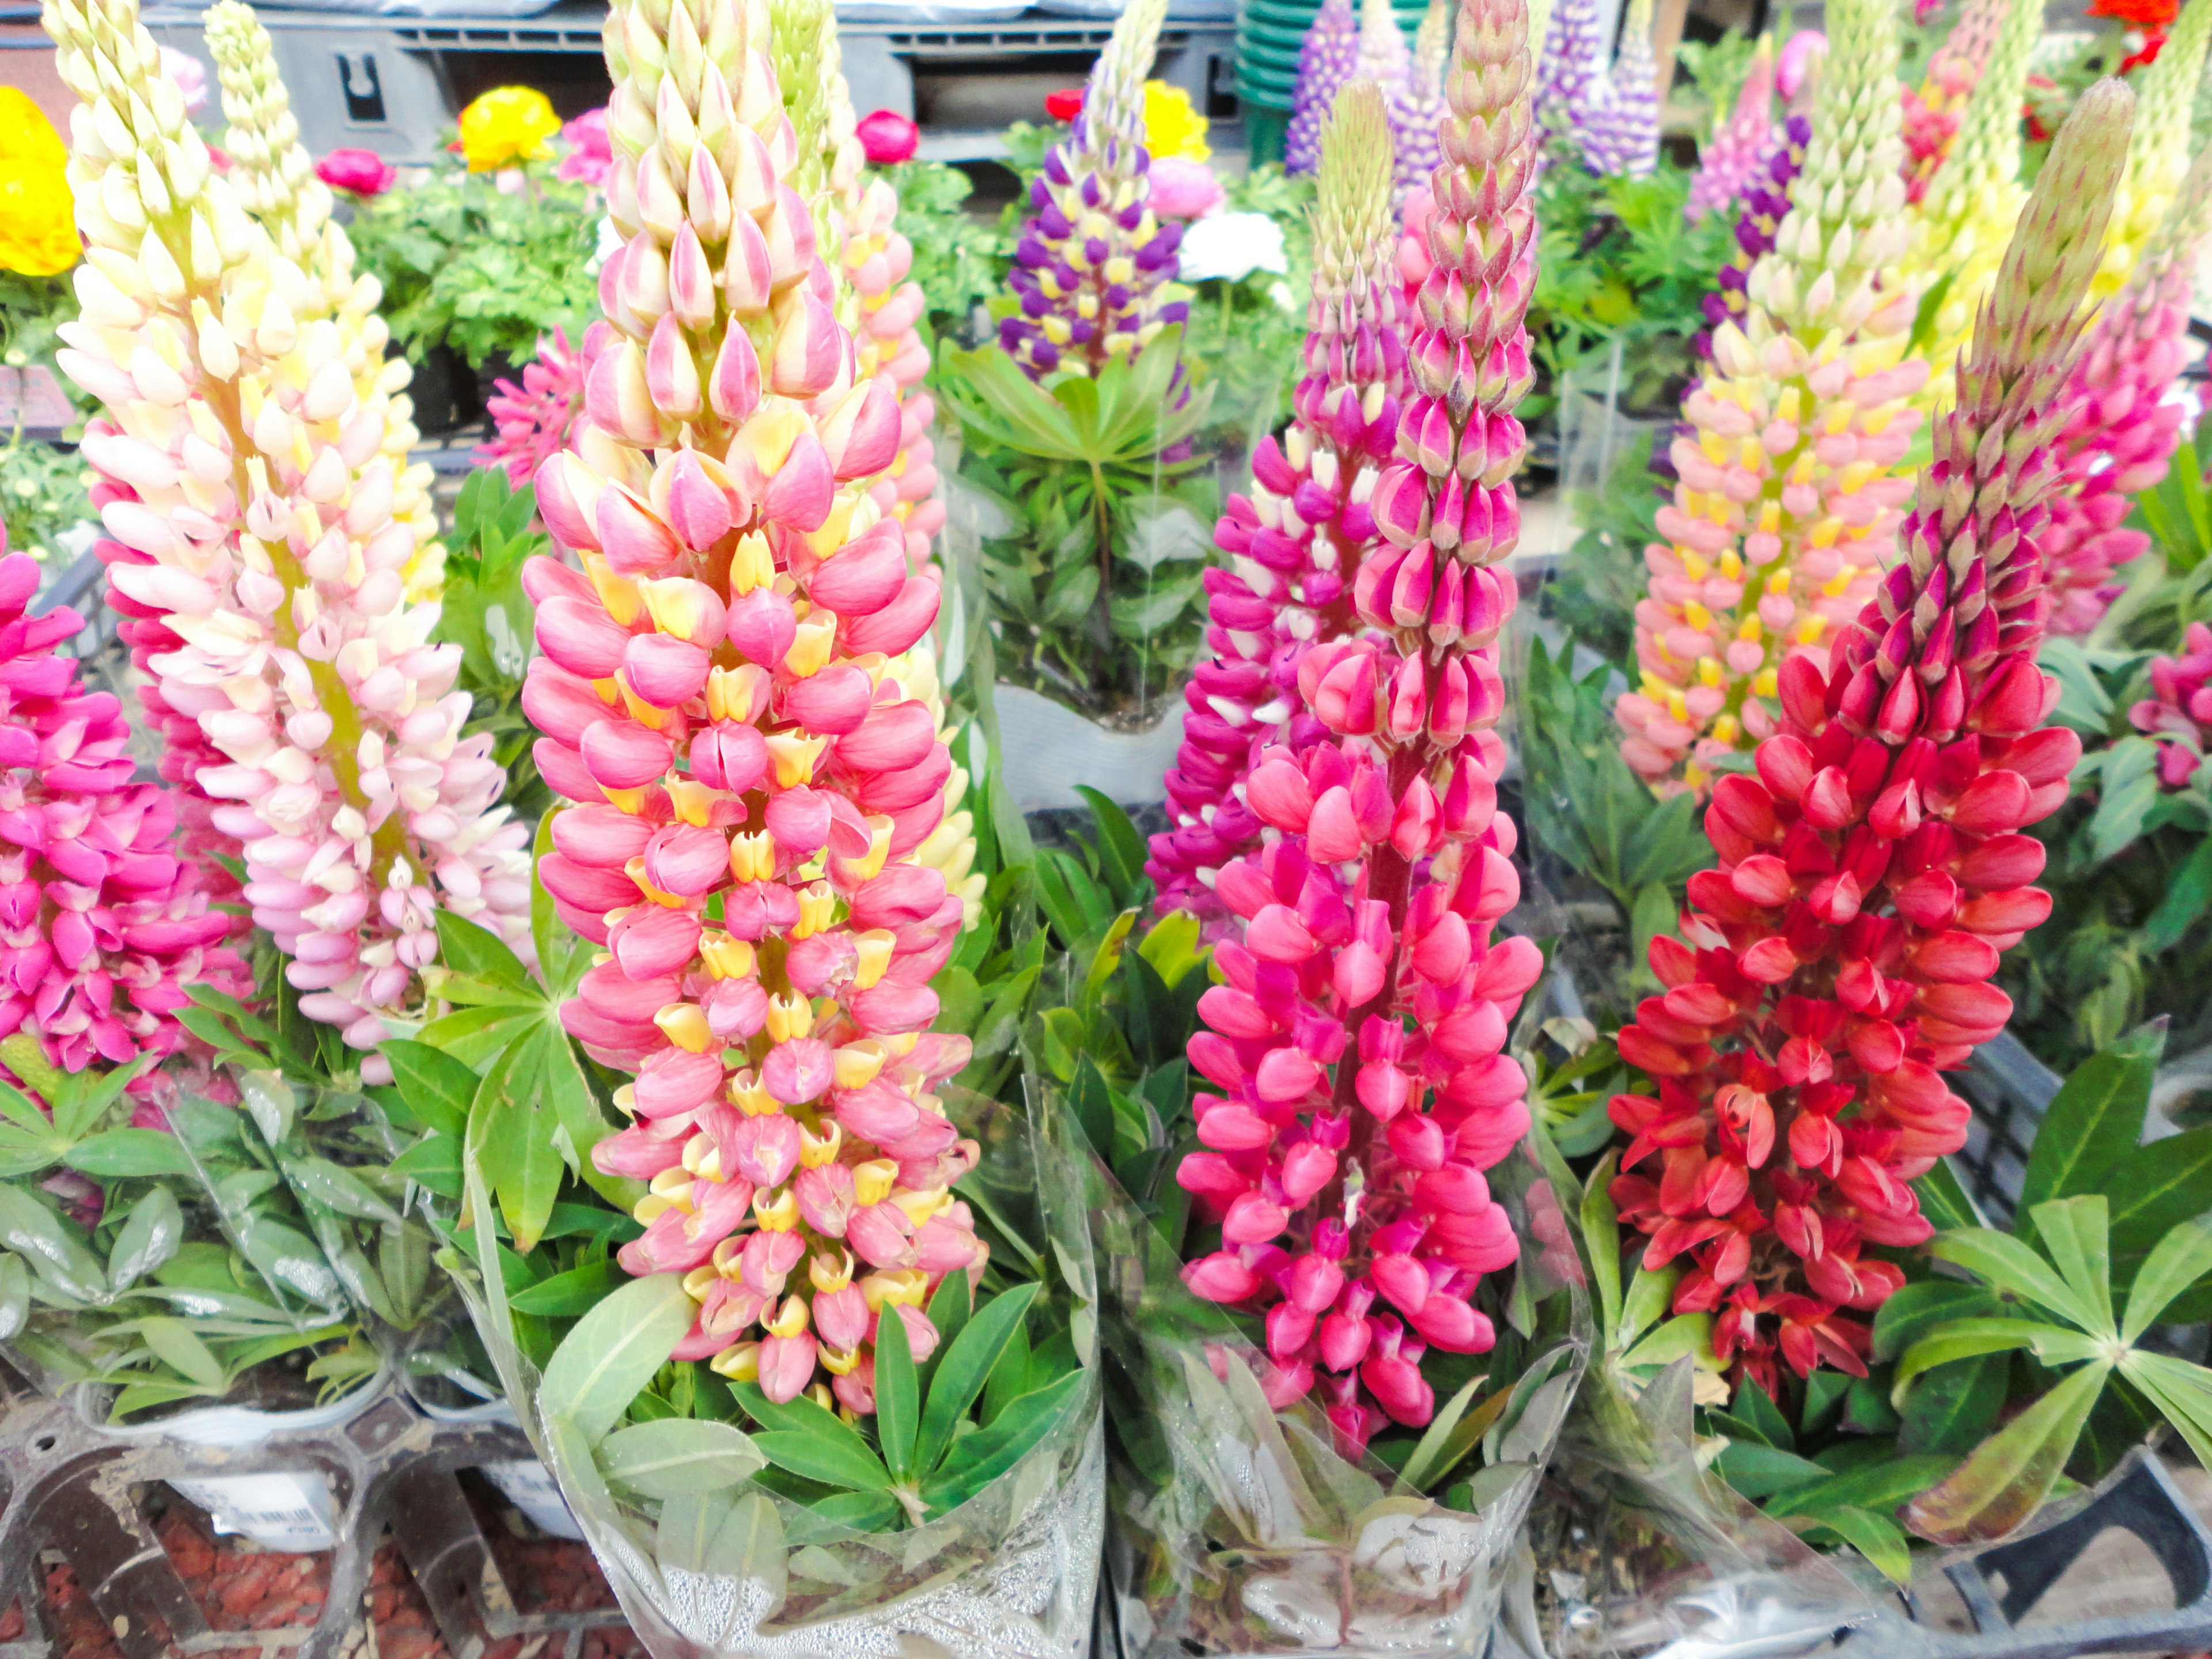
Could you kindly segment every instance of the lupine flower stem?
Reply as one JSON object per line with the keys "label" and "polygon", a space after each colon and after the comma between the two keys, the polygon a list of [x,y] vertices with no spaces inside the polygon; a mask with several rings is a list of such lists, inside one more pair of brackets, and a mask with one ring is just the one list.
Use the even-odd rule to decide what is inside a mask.
{"label": "lupine flower stem", "polygon": [[1758,747],[1755,773],[1720,779],[1705,819],[1720,867],[1692,877],[1680,937],[1655,939],[1650,959],[1665,993],[1645,1000],[1620,1036],[1620,1055],[1655,1079],[1657,1095],[1615,1095],[1613,1121],[1633,1139],[1620,1159],[1626,1172],[1657,1158],[1660,1178],[1624,1172],[1610,1188],[1623,1216],[1649,1235],[1648,1268],[1690,1257],[1673,1303],[1678,1312],[1716,1311],[1715,1349],[1775,1394],[1780,1362],[1802,1376],[1824,1364],[1865,1375],[1872,1314],[1903,1280],[1896,1266],[1867,1256],[1867,1246],[1911,1246],[1929,1235],[1910,1182],[1963,1142],[1970,1109],[1943,1081],[2009,1018],[2010,1001],[1990,981],[2001,953],[2049,914],[2049,896],[2029,885],[2045,862],[2042,843],[2021,831],[2058,809],[2081,745],[2070,730],[2041,726],[2057,694],[2033,662],[2049,608],[2035,542],[2057,470],[2053,444],[2065,416],[2063,393],[2125,145],[2132,95],[2110,80],[2086,93],[2045,163],[1961,368],[1958,405],[1941,417],[1895,566],[1839,643],[1828,672],[1804,655],[1783,664],[1781,727]]}

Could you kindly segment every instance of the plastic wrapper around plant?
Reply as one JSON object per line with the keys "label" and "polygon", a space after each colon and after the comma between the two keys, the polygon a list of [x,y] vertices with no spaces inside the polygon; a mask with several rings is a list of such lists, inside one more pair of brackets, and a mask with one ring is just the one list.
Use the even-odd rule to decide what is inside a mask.
{"label": "plastic wrapper around plant", "polygon": [[[659,1370],[691,1323],[693,1304],[673,1273],[629,1281],[615,1293],[648,1314],[623,1321],[622,1334],[587,1362],[565,1345],[540,1373],[514,1341],[504,1290],[480,1256],[459,1264],[457,1273],[478,1331],[521,1424],[544,1457],[633,1626],[657,1659],[807,1659],[839,1653],[991,1659],[1085,1659],[1090,1649],[1104,1515],[1105,1462],[1097,1374],[1097,1294],[1081,1172],[1066,1151],[1068,1140],[991,1100],[950,1086],[940,1091],[948,1112],[983,1148],[980,1164],[957,1187],[993,1248],[993,1269],[1043,1284],[1033,1309],[1064,1318],[1085,1379],[1052,1428],[1013,1464],[946,1512],[894,1530],[860,1530],[752,1479],[763,1459],[736,1427],[694,1419],[701,1449],[681,1492],[656,1499],[624,1479],[620,1425],[638,1392]],[[471,1214],[491,1212],[472,1158],[465,1167]]]}
{"label": "plastic wrapper around plant", "polygon": [[1590,1325],[1582,1274],[1534,1155],[1523,1149],[1487,1172],[1492,1196],[1507,1208],[1524,1249],[1497,1312],[1500,1338],[1489,1367],[1454,1389],[1401,1474],[1367,1451],[1349,1457],[1312,1397],[1279,1410],[1268,1404],[1261,1381],[1269,1366],[1251,1322],[1194,1295],[1182,1285],[1178,1253],[1100,1163],[1089,1161],[1089,1191],[1102,1259],[1109,1451],[1108,1582],[1124,1659],[1188,1654],[1340,1653],[1474,1656],[1485,1652],[1534,1492],[1586,1364]]}

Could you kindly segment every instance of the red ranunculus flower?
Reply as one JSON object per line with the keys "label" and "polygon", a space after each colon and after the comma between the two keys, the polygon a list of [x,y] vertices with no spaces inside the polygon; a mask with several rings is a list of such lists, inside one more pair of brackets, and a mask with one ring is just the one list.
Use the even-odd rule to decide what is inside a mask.
{"label": "red ranunculus flower", "polygon": [[1072,121],[1081,112],[1085,95],[1083,87],[1075,87],[1059,89],[1048,94],[1045,100],[1046,112],[1055,120]]}
{"label": "red ranunculus flower", "polygon": [[2179,10],[2179,0],[2093,0],[2087,9],[2089,15],[2112,18],[2150,34],[2161,33],[2172,23]]}
{"label": "red ranunculus flower", "polygon": [[888,109],[878,109],[858,122],[857,135],[869,163],[879,166],[894,165],[912,160],[918,149],[919,131],[915,121]]}
{"label": "red ranunculus flower", "polygon": [[362,198],[373,198],[390,190],[397,178],[396,169],[374,153],[362,149],[337,149],[328,153],[316,163],[317,176],[331,188],[349,191]]}

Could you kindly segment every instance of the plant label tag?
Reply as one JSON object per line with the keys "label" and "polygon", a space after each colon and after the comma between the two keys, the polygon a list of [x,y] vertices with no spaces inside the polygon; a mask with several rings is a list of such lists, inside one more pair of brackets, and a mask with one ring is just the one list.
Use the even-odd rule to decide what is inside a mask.
{"label": "plant label tag", "polygon": [[522,1460],[483,1465],[481,1473],[546,1534],[574,1541],[584,1541],[584,1534],[559,1491],[557,1484],[543,1463],[535,1460]]}
{"label": "plant label tag", "polygon": [[242,1534],[268,1550],[288,1553],[313,1553],[331,1550],[337,1544],[334,1511],[327,1483],[318,1473],[285,1473],[171,1480],[172,1489],[207,1511],[218,1535]]}

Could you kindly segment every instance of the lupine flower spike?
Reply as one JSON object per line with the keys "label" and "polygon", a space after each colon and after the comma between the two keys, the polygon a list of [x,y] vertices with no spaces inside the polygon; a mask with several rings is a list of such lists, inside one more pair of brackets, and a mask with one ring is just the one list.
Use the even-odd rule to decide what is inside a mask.
{"label": "lupine flower spike", "polygon": [[1959,19],[1942,45],[1931,55],[1920,88],[1901,88],[1908,203],[1917,204],[1925,198],[1930,183],[1948,156],[1968,99],[1995,50],[2006,19],[2014,9],[2008,0],[1967,0]]}
{"label": "lupine flower spike", "polygon": [[1431,0],[1416,36],[1405,86],[1389,94],[1390,127],[1396,154],[1395,192],[1401,202],[1410,191],[1425,187],[1442,158],[1438,132],[1445,112],[1442,79],[1450,48],[1450,30],[1455,14],[1446,0]]}
{"label": "lupine flower spike", "polygon": [[1698,167],[1691,181],[1685,212],[1692,223],[1729,207],[1746,191],[1765,165],[1773,133],[1774,46],[1771,36],[1761,36],[1731,109],[1717,119],[1713,132],[1700,151]]}
{"label": "lupine flower spike", "polygon": [[2115,570],[2149,550],[2148,535],[2123,525],[2136,495],[2160,483],[2179,441],[2187,409],[2169,397],[2184,366],[2194,278],[2212,223],[2212,146],[2200,153],[2165,222],[2150,240],[2127,284],[2099,311],[2069,389],[2071,414],[2060,441],[2062,480],[2051,501],[2051,524],[2041,542],[2054,605],[2051,631],[2079,635],[2093,629],[2120,591]]}
{"label": "lupine flower spike", "polygon": [[534,359],[522,367],[520,382],[501,377],[486,407],[496,427],[496,436],[477,452],[479,461],[501,467],[514,488],[526,483],[547,457],[566,446],[582,404],[591,349],[572,346],[564,330],[556,327],[550,335],[539,335]]}
{"label": "lupine flower spike", "polygon": [[1669,451],[1680,482],[1656,522],[1666,541],[1646,548],[1651,589],[1637,611],[1638,689],[1617,701],[1625,757],[1639,775],[1666,789],[1704,788],[1712,758],[1753,744],[1777,729],[1777,674],[1788,655],[1807,653],[1824,666],[1827,631],[1856,616],[1888,562],[1911,477],[1899,471],[1918,419],[1906,401],[1925,380],[1925,364],[1905,355],[1917,296],[1893,264],[1905,247],[1893,12],[1885,0],[1849,0],[1829,13],[1836,42],[1821,81],[1810,148],[1771,252],[1757,261],[1746,282],[1744,320],[1715,327],[1713,371],[1684,401],[1694,434],[1677,436]]}
{"label": "lupine flower spike", "polygon": [[1293,88],[1291,113],[1285,137],[1285,170],[1291,174],[1313,173],[1320,165],[1322,130],[1334,107],[1339,93],[1355,74],[1359,24],[1349,0],[1323,0],[1301,44],[1297,76]]}
{"label": "lupine flower spike", "polygon": [[2163,220],[2189,166],[2192,111],[2212,38],[2212,0],[2191,0],[2181,11],[2155,61],[2136,78],[2140,106],[2124,176],[2114,207],[2111,235],[2092,293],[2093,301],[2106,301],[2126,282],[2146,245]]}
{"label": "lupine flower spike", "polygon": [[1993,280],[2026,195],[2018,181],[2021,149],[2020,113],[2030,60],[2041,34],[2043,12],[2038,0],[2011,0],[1999,20],[1999,34],[1984,71],[1966,100],[1955,142],[1915,216],[1910,263],[1915,276],[1923,283],[1946,283],[1931,319],[1923,328],[1931,374],[1919,400],[1929,411],[1948,405],[1954,364]]}
{"label": "lupine flower spike", "polygon": [[2149,667],[2154,695],[2134,704],[2130,719],[2136,728],[2153,736],[2158,745],[2158,770],[2162,787],[2172,792],[2191,787],[2212,752],[2212,628],[2199,621],[2190,624],[2185,635],[2184,653],[2179,659],[2160,654]]}
{"label": "lupine flower spike", "polygon": [[1742,327],[1747,315],[1749,274],[1759,260],[1774,250],[1776,235],[1790,208],[1790,191],[1803,166],[1811,135],[1811,119],[1805,115],[1790,115],[1741,191],[1741,206],[1734,230],[1734,251],[1718,274],[1716,288],[1705,296],[1701,307],[1707,325],[1692,343],[1700,360],[1711,359],[1712,331],[1728,321]]}
{"label": "lupine flower spike", "polygon": [[1411,56],[1404,33],[1398,22],[1391,0],[1361,0],[1360,27],[1355,66],[1355,75],[1375,82],[1383,91],[1387,101],[1403,90],[1411,71]]}
{"label": "lupine flower spike", "polygon": [[405,602],[404,572],[418,550],[413,528],[393,516],[402,477],[386,453],[385,408],[361,396],[368,331],[351,333],[330,307],[334,291],[360,305],[361,283],[316,278],[275,248],[211,167],[173,90],[150,70],[156,54],[129,0],[53,0],[43,14],[66,82],[79,94],[72,166],[88,258],[76,279],[82,319],[71,326],[61,366],[106,406],[87,428],[82,453],[97,471],[112,606],[129,619],[173,721],[195,719],[206,746],[192,755],[214,827],[243,851],[254,919],[276,939],[307,1017],[339,1026],[349,1045],[371,1049],[389,1032],[385,1018],[419,1009],[418,970],[436,958],[435,910],[443,904],[529,949],[526,834],[493,805],[504,784],[487,735],[460,739],[471,699],[453,688],[460,647],[428,645],[435,608]]}
{"label": "lupine flower spike", "polygon": [[1149,205],[1148,156],[1143,146],[1143,84],[1156,50],[1166,0],[1131,0],[1090,76],[1083,105],[1068,137],[1054,149],[1030,190],[1033,215],[1025,224],[1008,281],[1019,300],[1019,312],[1000,319],[1000,344],[1036,378],[1060,370],[1094,374],[1115,358],[1132,356],[1166,326],[1188,315],[1186,292],[1173,283],[1181,227],[1156,217]]}
{"label": "lupine flower spike", "polygon": [[4,526],[0,526],[0,1038],[34,1034],[49,1064],[70,1071],[173,1053],[191,1041],[174,1018],[190,985],[209,987],[237,997],[252,994],[251,975],[226,940],[229,918],[214,909],[192,860],[179,856],[175,793],[135,781],[128,725],[113,695],[82,690],[74,660],[53,653],[84,628],[83,618],[64,607],[33,617],[25,610],[40,584],[40,566],[27,555],[7,555]]}
{"label": "lupine flower spike", "polygon": [[1618,54],[1581,135],[1584,158],[1591,171],[1601,176],[1648,177],[1656,168],[1659,146],[1659,99],[1651,38],[1653,0],[1632,0],[1627,9]]}
{"label": "lupine flower spike", "polygon": [[1549,9],[1547,31],[1541,38],[1535,101],[1540,149],[1552,142],[1578,135],[1589,117],[1604,77],[1604,40],[1599,0],[1557,0]]}
{"label": "lupine flower spike", "polygon": [[617,337],[593,368],[575,447],[540,468],[538,501],[554,538],[581,568],[544,557],[526,567],[540,650],[523,692],[543,775],[574,805],[556,815],[539,875],[566,923],[605,949],[562,1018],[593,1055],[632,1076],[615,1097],[635,1122],[592,1149],[599,1169],[649,1182],[625,1269],[683,1273],[698,1310],[678,1353],[787,1401],[805,1390],[859,1413],[874,1410],[872,1340],[879,1317],[901,1320],[919,1357],[938,1337],[921,1309],[944,1274],[983,1268],[969,1211],[949,1189],[976,1159],[930,1091],[969,1058],[966,1038],[931,1032],[938,1000],[927,983],[956,945],[965,908],[940,870],[914,860],[942,824],[951,762],[929,708],[892,665],[927,633],[939,604],[935,572],[911,573],[903,533],[870,492],[898,453],[900,409],[890,375],[862,380],[809,208],[787,180],[799,143],[775,80],[765,0],[704,0],[697,10],[623,0],[610,14],[610,212],[625,243],[601,270],[601,300]]}
{"label": "lupine flower spike", "polygon": [[1960,371],[1959,404],[1942,417],[1893,568],[1838,647],[1831,672],[1804,655],[1783,664],[1781,727],[1758,747],[1755,773],[1720,779],[1705,819],[1720,867],[1692,877],[1680,937],[1654,939],[1650,962],[1665,992],[1645,1000],[1619,1037],[1620,1055],[1656,1081],[1656,1095],[1615,1095],[1609,1112],[1630,1141],[1610,1191],[1623,1216],[1649,1237],[1648,1268],[1688,1258],[1673,1303],[1680,1312],[1713,1312],[1715,1349],[1773,1394],[1784,1364],[1802,1376],[1821,1364],[1865,1375],[1872,1315],[1902,1281],[1899,1268],[1869,1254],[1929,1236],[1910,1182],[1963,1144],[1971,1110],[1944,1080],[2004,1027],[2012,1005],[1991,981],[2001,954],[2048,915],[2042,842],[2022,831],[2062,805],[2081,742],[2069,729],[2043,726],[2058,690],[2034,664],[2048,607],[2035,541],[2058,470],[2054,441],[2064,418],[2063,390],[2125,145],[2131,94],[2110,80],[2085,94],[2045,163]]}
{"label": "lupine flower spike", "polygon": [[1481,1277],[1517,1260],[1519,1243],[1483,1177],[1526,1133],[1525,1077],[1504,1048],[1509,1021],[1543,965],[1528,939],[1492,938],[1492,925],[1517,899],[1513,824],[1494,809],[1504,696],[1495,647],[1516,597],[1503,563],[1516,544],[1520,513],[1511,479],[1526,448],[1513,409],[1532,380],[1522,318],[1535,275],[1534,82],[1522,0],[1463,0],[1446,94],[1449,111],[1428,236],[1436,263],[1421,291],[1407,349],[1408,398],[1370,509],[1387,541],[1360,564],[1352,598],[1367,632],[1313,647],[1298,666],[1301,698],[1335,740],[1269,750],[1247,781],[1246,800],[1277,837],[1221,869],[1214,890],[1243,927],[1214,956],[1225,980],[1203,997],[1191,1063],[1220,1093],[1196,1100],[1200,1152],[1184,1159],[1177,1178],[1221,1228],[1221,1247],[1185,1270],[1197,1295],[1265,1315],[1268,1394],[1279,1405],[1317,1388],[1342,1442],[1360,1447],[1385,1420],[1425,1425],[1435,1401],[1419,1364],[1427,1350],[1486,1352],[1494,1334],[1474,1300]]}
{"label": "lupine flower spike", "polygon": [[1364,630],[1352,595],[1359,568],[1380,540],[1369,502],[1394,450],[1406,381],[1402,301],[1391,263],[1390,139],[1380,88],[1358,79],[1340,94],[1328,127],[1313,220],[1315,266],[1302,376],[1293,394],[1294,418],[1280,447],[1266,437],[1254,453],[1251,495],[1232,496],[1215,533],[1230,567],[1207,571],[1212,659],[1195,665],[1185,693],[1188,706],[1177,763],[1165,779],[1173,829],[1152,836],[1149,865],[1162,911],[1190,909],[1217,935],[1229,928],[1233,915],[1213,890],[1222,866],[1258,848],[1264,826],[1244,796],[1255,756],[1274,745],[1300,751],[1330,735],[1302,700],[1298,672],[1309,650]]}

